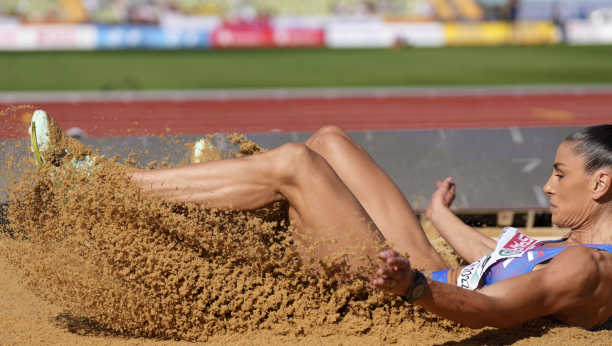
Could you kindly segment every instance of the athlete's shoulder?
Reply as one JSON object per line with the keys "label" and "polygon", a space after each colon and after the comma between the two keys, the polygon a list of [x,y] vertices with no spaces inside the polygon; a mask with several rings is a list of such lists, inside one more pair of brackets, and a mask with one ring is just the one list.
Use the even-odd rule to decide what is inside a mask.
{"label": "athlete's shoulder", "polygon": [[607,270],[602,271],[602,267],[611,267],[600,261],[609,261],[601,258],[596,250],[582,245],[568,246],[557,254],[543,269],[532,272],[534,276],[532,283],[546,293],[547,300],[553,311],[560,311],[567,308],[577,308],[597,305],[609,300],[610,295],[605,293],[605,288],[611,287],[612,283],[604,274]]}
{"label": "athlete's shoulder", "polygon": [[554,275],[561,275],[565,277],[571,277],[576,284],[589,286],[600,283],[602,278],[612,274],[612,255],[606,251],[602,251],[585,245],[575,245],[568,247],[557,254],[545,268],[545,272]]}
{"label": "athlete's shoulder", "polygon": [[603,260],[603,258],[599,249],[589,247],[588,245],[573,245],[566,248],[558,253],[554,258],[552,262],[570,262],[565,264],[571,264],[578,267],[596,265],[598,261]]}

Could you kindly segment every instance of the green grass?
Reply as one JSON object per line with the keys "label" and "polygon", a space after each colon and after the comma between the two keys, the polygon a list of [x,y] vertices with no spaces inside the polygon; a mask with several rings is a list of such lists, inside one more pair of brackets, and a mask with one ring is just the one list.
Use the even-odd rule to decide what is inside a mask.
{"label": "green grass", "polygon": [[612,46],[569,47],[561,45],[534,47],[482,47],[382,50],[333,50],[321,49],[297,50],[143,51],[51,52],[1,52],[0,57],[0,91],[48,90],[152,89],[250,88],[273,87],[389,86],[433,85],[526,84],[581,83],[612,83]]}

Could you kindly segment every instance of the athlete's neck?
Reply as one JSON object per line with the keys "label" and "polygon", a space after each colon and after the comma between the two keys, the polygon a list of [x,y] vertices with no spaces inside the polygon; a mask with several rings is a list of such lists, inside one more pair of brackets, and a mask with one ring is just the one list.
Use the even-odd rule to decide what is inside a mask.
{"label": "athlete's neck", "polygon": [[608,213],[602,213],[598,215],[594,215],[590,222],[575,228],[572,228],[568,241],[584,244],[612,244],[612,214]]}

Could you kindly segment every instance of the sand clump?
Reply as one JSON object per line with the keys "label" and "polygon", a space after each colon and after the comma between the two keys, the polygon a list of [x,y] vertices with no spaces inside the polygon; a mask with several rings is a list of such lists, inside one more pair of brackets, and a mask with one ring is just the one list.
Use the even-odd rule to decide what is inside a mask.
{"label": "sand clump", "polygon": [[[280,342],[329,339],[359,344],[392,343],[412,344],[416,340],[442,342],[465,339],[484,345],[478,337],[492,332],[486,339],[500,345],[513,334],[492,329],[473,331],[438,317],[372,287],[368,277],[378,264],[346,270],[355,251],[345,251],[320,261],[300,259],[300,235],[293,228],[287,214],[287,206],[281,202],[254,212],[208,209],[193,204],[173,205],[147,195],[128,180],[126,172],[136,168],[157,169],[161,165],[151,164],[141,167],[130,157],[121,165],[102,159],[91,169],[84,171],[67,164],[72,157],[95,156],[95,151],[70,141],[71,157],[55,154],[61,162],[48,163],[43,169],[38,168],[29,152],[29,142],[13,141],[2,142],[3,159],[2,175],[6,184],[2,191],[9,204],[5,207],[9,223],[1,225],[0,254],[3,262],[20,278],[20,284],[51,306],[54,326],[78,325],[77,333],[111,338],[144,337],[160,340],[202,341],[240,344],[244,339]],[[239,149],[224,153],[224,159],[253,155],[266,151],[243,136],[232,135],[227,139]],[[580,330],[576,328],[560,328],[547,322],[536,321],[524,325],[512,343],[532,335],[539,337],[554,329]],[[437,248],[443,250],[445,262],[458,265],[461,261],[442,240],[437,240]],[[28,108],[13,108],[0,115],[11,116]],[[218,153],[209,153],[204,160],[219,159]]]}

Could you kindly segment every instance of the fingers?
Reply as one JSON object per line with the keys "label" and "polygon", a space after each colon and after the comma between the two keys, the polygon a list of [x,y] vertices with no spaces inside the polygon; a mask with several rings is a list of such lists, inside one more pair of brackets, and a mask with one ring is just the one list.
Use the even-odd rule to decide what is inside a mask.
{"label": "fingers", "polygon": [[455,186],[454,181],[452,177],[448,177],[443,181],[437,181],[436,184],[437,188],[440,189],[442,188],[449,191]]}
{"label": "fingers", "polygon": [[408,276],[406,272],[402,271],[394,270],[393,268],[387,267],[382,267],[377,270],[376,274],[384,278],[388,278],[393,279],[396,281],[402,281],[406,280]]}
{"label": "fingers", "polygon": [[443,181],[442,186],[443,187],[448,190],[450,190],[451,186],[454,185],[454,181],[452,177],[448,177]]}
{"label": "fingers", "polygon": [[405,295],[408,290],[414,281],[414,273],[411,269],[409,260],[395,251],[390,249],[381,252],[381,257],[386,261],[387,266],[379,268],[375,273],[380,277],[373,280],[372,283],[378,288],[389,293],[393,293],[401,295]]}
{"label": "fingers", "polygon": [[384,260],[386,260],[392,257],[397,257],[402,255],[392,249],[388,249],[386,250],[385,250],[380,253],[380,257]]}
{"label": "fingers", "polygon": [[449,178],[450,187],[448,195],[446,201],[450,208],[450,206],[454,200],[456,195],[455,190],[456,192],[456,186],[453,179],[451,178]]}
{"label": "fingers", "polygon": [[411,267],[409,261],[405,257],[401,256],[402,257],[395,257],[387,259],[387,263],[388,265],[396,268],[396,270],[407,270],[411,269]]}
{"label": "fingers", "polygon": [[390,288],[394,287],[397,283],[396,279],[390,278],[386,278],[382,277],[373,280],[373,283],[376,287],[381,288]]}
{"label": "fingers", "polygon": [[411,266],[409,260],[405,257],[401,255],[397,252],[389,249],[381,252],[381,257],[387,262],[387,267],[382,267],[378,269],[377,274],[381,276],[387,276],[398,279],[405,278],[405,273],[411,271]]}
{"label": "fingers", "polygon": [[439,188],[439,190],[443,190],[443,199],[445,203],[449,203],[450,204],[454,200],[455,192],[455,186],[454,181],[452,177],[447,177],[444,181]]}

